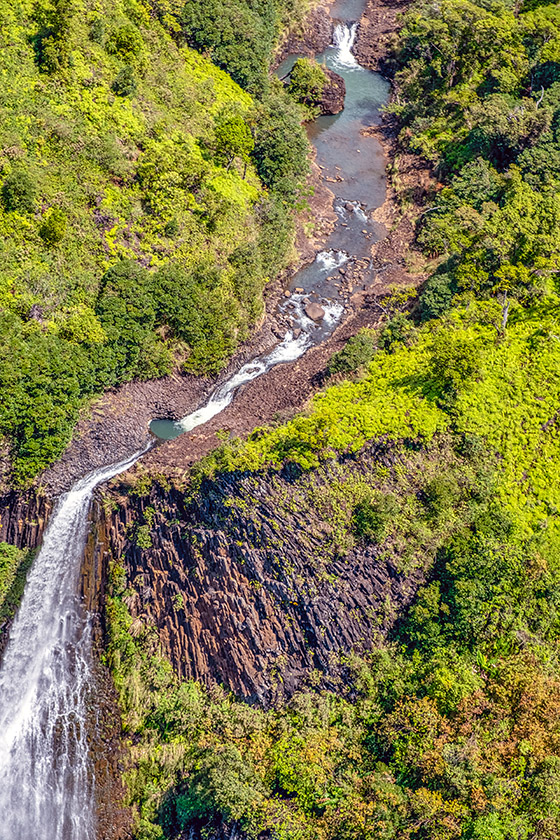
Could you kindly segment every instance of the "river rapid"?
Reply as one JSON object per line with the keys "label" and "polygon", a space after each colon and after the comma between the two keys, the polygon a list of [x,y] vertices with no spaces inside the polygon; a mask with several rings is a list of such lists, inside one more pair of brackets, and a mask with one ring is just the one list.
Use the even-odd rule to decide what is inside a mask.
{"label": "river rapid", "polygon": [[[75,484],[58,502],[45,533],[43,543],[28,576],[24,596],[10,631],[0,669],[0,840],[95,840],[95,779],[87,738],[88,714],[93,679],[90,623],[77,594],[91,501],[95,488],[133,465],[145,453],[145,448],[119,463],[96,470]],[[360,132],[379,118],[379,107],[387,97],[388,86],[379,76],[359,67],[352,53],[357,21],[363,12],[364,0],[346,0],[336,3],[331,14],[340,21],[335,28],[335,44],[318,58],[345,78],[347,89],[346,109],[340,116],[319,118],[308,130],[317,151],[317,159],[333,189],[338,222],[326,245],[312,264],[293,277],[292,295],[280,305],[293,324],[281,343],[271,352],[248,363],[217,389],[203,406],[180,421],[156,420],[150,426],[155,436],[167,440],[207,422],[231,403],[240,387],[280,364],[295,360],[331,333],[344,315],[345,304],[337,279],[341,266],[369,254],[372,242],[381,235],[370,218],[370,210],[382,203],[384,196],[384,163],[377,143]],[[318,302],[325,315],[316,321],[305,312],[309,302]]]}

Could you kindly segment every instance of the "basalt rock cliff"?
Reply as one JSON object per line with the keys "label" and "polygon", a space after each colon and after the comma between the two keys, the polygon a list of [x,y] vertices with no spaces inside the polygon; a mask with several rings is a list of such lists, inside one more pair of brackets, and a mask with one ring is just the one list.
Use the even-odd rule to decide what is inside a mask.
{"label": "basalt rock cliff", "polygon": [[164,651],[179,674],[208,684],[221,683],[241,698],[267,705],[292,694],[307,678],[334,686],[342,672],[344,655],[365,650],[392,624],[395,616],[411,599],[422,577],[422,570],[403,572],[390,553],[373,544],[362,544],[337,532],[328,498],[329,486],[343,474],[367,477],[374,465],[391,469],[393,454],[379,447],[351,460],[335,461],[322,470],[307,474],[289,466],[278,473],[234,473],[203,481],[198,491],[190,494],[156,481],[145,495],[125,494],[123,485],[114,487],[108,498],[97,497],[92,514],[93,526],[84,562],[83,587],[88,606],[102,616],[109,561],[123,563],[127,581],[127,604],[138,626],[156,626]]}

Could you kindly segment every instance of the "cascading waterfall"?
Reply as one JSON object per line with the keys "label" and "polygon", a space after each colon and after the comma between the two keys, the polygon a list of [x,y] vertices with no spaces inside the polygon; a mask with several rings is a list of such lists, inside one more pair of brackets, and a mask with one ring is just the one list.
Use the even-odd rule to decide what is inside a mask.
{"label": "cascading waterfall", "polygon": [[[98,469],[77,483],[58,503],[45,533],[43,545],[28,576],[24,596],[11,630],[0,671],[0,840],[95,840],[94,777],[88,750],[87,729],[88,692],[91,682],[91,641],[90,628],[77,596],[79,571],[86,538],[88,512],[94,489],[100,484],[131,467],[145,450],[120,463]],[[294,295],[291,300],[303,332],[296,338],[291,331],[272,353],[245,365],[225,383],[217,388],[205,406],[184,418],[177,426],[180,434],[206,422],[229,405],[240,386],[256,378],[278,364],[299,358],[311,344],[311,331],[316,327],[303,311],[303,295]],[[325,306],[325,322],[331,328],[343,312],[339,303]]]}
{"label": "cascading waterfall", "polygon": [[337,53],[333,62],[343,69],[359,68],[360,67],[352,51],[355,43],[357,32],[357,23],[340,23],[336,25],[334,32],[334,45],[337,49]]}
{"label": "cascading waterfall", "polygon": [[80,566],[86,538],[88,510],[95,487],[132,466],[142,452],[138,452],[123,462],[99,469],[78,482],[57,504],[45,534],[43,545],[28,576],[24,597],[12,627],[0,670],[0,840],[93,840],[95,833],[94,781],[87,743],[87,706],[91,677],[91,645],[90,628],[77,595]]}

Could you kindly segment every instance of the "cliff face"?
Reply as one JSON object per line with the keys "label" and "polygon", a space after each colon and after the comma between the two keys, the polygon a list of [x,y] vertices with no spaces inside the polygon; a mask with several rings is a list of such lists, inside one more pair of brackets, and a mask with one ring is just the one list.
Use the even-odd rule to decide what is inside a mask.
{"label": "cliff face", "polygon": [[39,544],[46,526],[49,515],[52,509],[52,502],[45,496],[32,490],[22,494],[14,491],[0,498],[0,542],[6,542],[21,548],[35,549]]}
{"label": "cliff face", "polygon": [[342,670],[341,657],[353,650],[364,650],[390,625],[397,610],[409,602],[421,577],[421,571],[400,573],[390,553],[375,545],[360,545],[338,532],[329,496],[333,482],[368,480],[368,470],[385,462],[390,467],[391,454],[371,451],[368,455],[341,465],[338,461],[319,474],[303,474],[286,468],[279,474],[231,474],[204,483],[193,498],[156,484],[144,498],[111,496],[111,503],[97,501],[93,511],[94,529],[88,547],[84,569],[84,589],[89,607],[102,612],[108,562],[112,559],[124,564],[127,581],[126,602],[139,626],[156,626],[165,652],[180,675],[210,684],[218,681],[240,697],[267,704],[291,694],[307,676],[333,684]]}

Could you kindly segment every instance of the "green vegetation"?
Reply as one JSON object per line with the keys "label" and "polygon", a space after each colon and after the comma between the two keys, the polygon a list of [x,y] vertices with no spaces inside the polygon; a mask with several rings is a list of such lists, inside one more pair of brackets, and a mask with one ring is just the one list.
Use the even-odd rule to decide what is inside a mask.
{"label": "green vegetation", "polygon": [[320,111],[320,105],[327,80],[327,76],[324,69],[316,61],[306,58],[298,58],[295,63],[289,77],[288,92],[295,101],[306,107],[310,117],[317,116]]}
{"label": "green vegetation", "polygon": [[[341,455],[357,454],[372,441],[382,441],[393,453],[414,452],[418,460],[393,455],[403,482],[387,486],[366,473],[353,485],[345,473],[320,493],[309,471],[310,499],[333,525],[339,559],[352,543],[390,553],[398,564],[425,574],[411,605],[366,657],[346,657],[347,679],[338,691],[305,690],[284,707],[266,711],[250,708],[217,690],[210,692],[177,680],[156,652],[154,628],[137,633],[127,612],[125,581],[113,583],[110,658],[121,694],[126,728],[131,737],[130,797],[139,809],[138,838],[176,838],[191,828],[208,835],[221,824],[237,823],[249,837],[308,840],[550,840],[560,837],[559,623],[560,607],[560,347],[558,339],[560,244],[560,13],[553,3],[418,2],[406,13],[394,54],[399,95],[391,107],[402,122],[401,143],[430,159],[444,185],[421,217],[417,238],[435,267],[415,303],[407,291],[378,302],[384,317],[378,332],[358,335],[328,363],[329,374],[358,374],[318,394],[305,414],[272,429],[257,429],[246,442],[228,441],[195,469],[193,482],[221,471],[278,469],[290,461],[315,474]],[[381,616],[368,616],[379,627]]]}
{"label": "green vegetation", "polygon": [[24,551],[6,543],[0,543],[0,642],[2,638],[2,626],[13,617],[23,594],[27,572],[31,564],[33,556],[32,552]]}
{"label": "green vegetation", "polygon": [[[307,171],[307,143],[301,124],[303,113],[274,81],[268,84],[268,60],[291,5],[247,4],[247,14],[266,27],[266,49],[257,63],[259,84],[250,85],[225,58],[219,62],[262,98],[257,101],[212,63],[184,45],[186,18],[198,3],[163,4],[140,0],[87,2],[83,0],[0,1],[0,46],[2,77],[0,100],[0,390],[0,434],[11,451],[13,481],[25,484],[63,452],[83,403],[96,393],[134,377],[148,378],[169,372],[173,366],[199,373],[216,373],[262,313],[262,292],[266,282],[292,259],[293,209]],[[256,55],[250,27],[239,49],[250,59]],[[211,4],[200,4],[201,19],[212,12]],[[226,20],[221,7],[213,29]],[[230,26],[238,13],[232,1]]]}

